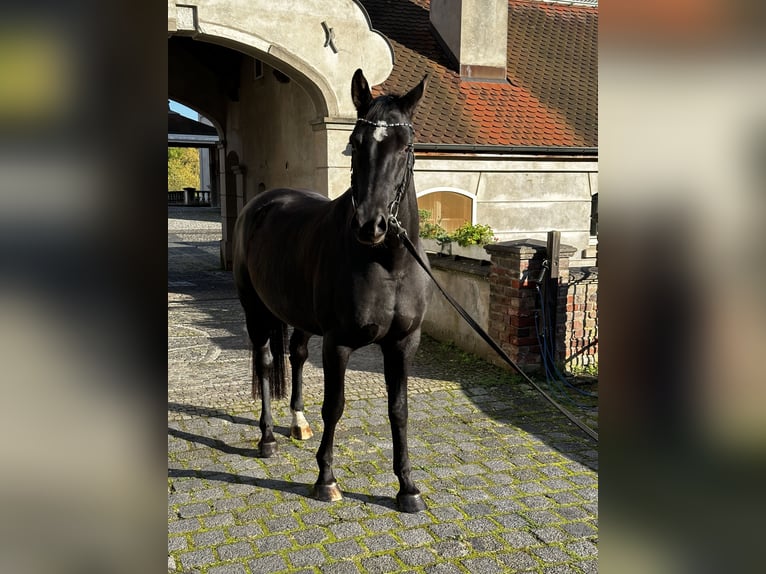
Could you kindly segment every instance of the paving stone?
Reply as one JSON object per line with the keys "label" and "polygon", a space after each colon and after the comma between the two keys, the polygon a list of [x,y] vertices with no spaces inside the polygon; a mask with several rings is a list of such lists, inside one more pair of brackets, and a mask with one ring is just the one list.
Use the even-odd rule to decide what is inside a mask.
{"label": "paving stone", "polygon": [[188,543],[185,537],[169,537],[168,540],[168,551],[173,551],[182,550],[187,549]]}
{"label": "paving stone", "polygon": [[174,521],[168,523],[168,533],[180,533],[189,532],[198,530],[202,527],[198,518],[188,518],[190,519],[185,519]]}
{"label": "paving stone", "polygon": [[430,566],[425,569],[426,574],[462,574],[463,571],[455,565],[450,563],[440,563]]}
{"label": "paving stone", "polygon": [[461,562],[469,572],[474,572],[484,574],[493,574],[497,573],[500,574],[504,572],[504,569],[495,559],[487,557],[482,557],[480,558],[466,559]]}
{"label": "paving stone", "polygon": [[292,544],[286,535],[276,535],[274,536],[269,536],[264,538],[256,539],[255,543],[259,551],[263,553],[273,552],[293,547]]}
{"label": "paving stone", "polygon": [[356,565],[349,561],[343,561],[320,565],[320,571],[324,574],[360,574],[360,571]]}
{"label": "paving stone", "polygon": [[254,553],[252,546],[246,542],[237,542],[235,543],[222,545],[217,548],[218,554],[221,560],[231,560],[239,558],[246,558],[252,556]]}
{"label": "paving stone", "polygon": [[562,526],[563,529],[572,535],[576,537],[583,538],[594,536],[596,534],[596,530],[591,526],[584,522],[571,522]]}
{"label": "paving stone", "polygon": [[224,499],[216,500],[213,504],[213,506],[216,511],[229,511],[245,507],[246,505],[244,500],[238,497]]}
{"label": "paving stone", "polygon": [[275,533],[278,532],[285,532],[297,529],[299,525],[297,521],[294,517],[289,516],[287,517],[282,517],[274,519],[266,520],[265,524],[267,531]]}
{"label": "paving stone", "polygon": [[185,492],[173,492],[168,495],[168,505],[173,506],[189,503],[191,501],[192,497],[191,493]]}
{"label": "paving stone", "polygon": [[221,499],[225,498],[225,493],[223,488],[219,487],[214,487],[212,488],[208,488],[194,492],[194,498],[198,501],[209,501]]}
{"label": "paving stone", "polygon": [[232,538],[251,538],[259,536],[263,533],[261,528],[256,524],[249,524],[238,526],[232,526],[228,528],[229,533]]}
{"label": "paving stone", "polygon": [[533,550],[534,553],[546,562],[563,562],[569,559],[568,555],[562,550],[558,548],[549,546],[549,547],[538,548]]}
{"label": "paving stone", "polygon": [[357,542],[353,540],[348,540],[346,541],[338,542],[325,545],[325,549],[331,558],[338,559],[356,556],[364,553],[363,550]]}
{"label": "paving stone", "polygon": [[452,523],[446,523],[442,524],[434,524],[429,527],[433,534],[438,539],[450,539],[457,538],[455,539],[463,538],[466,534],[463,528],[461,528],[458,524]]}
{"label": "paving stone", "polygon": [[363,535],[364,531],[360,524],[353,522],[344,522],[330,525],[329,528],[337,539],[341,539],[355,537]]}
{"label": "paving stone", "polygon": [[427,544],[433,542],[433,537],[423,528],[422,528],[399,531],[398,534],[402,541],[409,546],[417,546]]}
{"label": "paving stone", "polygon": [[463,513],[453,507],[438,507],[430,510],[431,514],[435,517],[436,520],[441,522],[455,520],[462,520],[464,517]]}
{"label": "paving stone", "polygon": [[536,525],[543,526],[556,523],[561,520],[556,515],[551,512],[545,511],[528,511],[525,515],[529,521]]}
{"label": "paving stone", "polygon": [[209,547],[204,549],[198,550],[181,554],[180,559],[185,570],[195,566],[204,566],[215,562],[215,558],[213,552]]}
{"label": "paving stone", "polygon": [[585,557],[590,556],[596,555],[598,551],[597,547],[589,541],[579,540],[566,545],[566,549],[570,552],[577,555]]}
{"label": "paving stone", "polygon": [[[309,525],[325,526],[333,523],[336,520],[325,510],[322,511],[306,513],[302,515],[302,520],[304,524]],[[321,504],[326,505],[326,502]]]}
{"label": "paving stone", "polygon": [[447,540],[449,541],[438,542],[432,546],[438,557],[441,559],[450,559],[465,556],[470,552],[468,545],[462,541],[456,540]]}
{"label": "paving stone", "polygon": [[225,533],[221,530],[211,530],[192,535],[192,539],[194,546],[210,546],[222,543],[225,539]]}
{"label": "paving stone", "polygon": [[210,528],[214,527],[230,525],[235,523],[234,516],[230,513],[226,512],[224,513],[215,514],[204,516],[202,519],[206,527]]}
{"label": "paving stone", "polygon": [[214,567],[208,570],[206,574],[247,574],[245,567],[241,564],[231,564],[227,565]]}
{"label": "paving stone", "polygon": [[318,565],[324,563],[326,560],[325,556],[318,548],[310,548],[308,549],[304,549],[289,553],[288,557],[291,563],[297,567]]}
{"label": "paving stone", "polygon": [[561,542],[568,540],[570,537],[557,527],[547,527],[545,528],[540,528],[533,530],[534,535],[544,543]]}
{"label": "paving stone", "polygon": [[512,548],[523,548],[540,544],[540,541],[535,537],[527,532],[516,530],[500,533],[500,537],[508,542]]}
{"label": "paving stone", "polygon": [[270,574],[282,571],[287,570],[287,565],[281,557],[277,555],[272,555],[252,560],[248,563],[251,571],[254,574]]}
{"label": "paving stone", "polygon": [[399,559],[405,564],[411,566],[424,566],[432,563],[436,561],[436,558],[432,550],[425,548],[415,548],[413,549],[405,549],[397,551],[396,553]]}
{"label": "paving stone", "polygon": [[498,530],[498,525],[491,520],[486,518],[479,518],[465,521],[464,524],[464,528],[468,531],[476,534],[481,533],[489,533]]}
{"label": "paving stone", "polygon": [[206,514],[210,512],[210,505],[206,503],[197,503],[183,506],[179,508],[178,513],[179,517],[184,518],[189,518]]}
{"label": "paving stone", "polygon": [[364,527],[371,532],[375,533],[382,532],[395,531],[401,527],[390,517],[384,517],[382,518],[378,518],[367,520],[363,522]]}
{"label": "paving stone", "polygon": [[298,545],[303,546],[320,543],[330,538],[328,532],[321,528],[312,527],[310,528],[298,531],[292,534]]}
{"label": "paving stone", "polygon": [[399,547],[400,543],[387,533],[375,536],[369,536],[361,539],[363,544],[373,553],[394,549]]}
{"label": "paving stone", "polygon": [[493,552],[501,549],[505,546],[500,540],[490,535],[470,538],[467,541],[475,552],[481,553],[484,552]]}
{"label": "paving stone", "polygon": [[362,560],[362,565],[365,569],[365,570],[371,574],[383,574],[391,572],[398,572],[401,568],[398,562],[391,555],[384,555],[382,556],[367,558]]}
{"label": "paving stone", "polygon": [[496,556],[499,562],[505,565],[512,571],[521,571],[531,569],[537,567],[537,562],[528,554],[524,552],[516,552],[512,553],[498,553]]}

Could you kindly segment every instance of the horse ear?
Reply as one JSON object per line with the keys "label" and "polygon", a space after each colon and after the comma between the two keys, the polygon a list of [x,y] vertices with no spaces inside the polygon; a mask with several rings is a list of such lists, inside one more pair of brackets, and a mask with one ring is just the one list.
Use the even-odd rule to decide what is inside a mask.
{"label": "horse ear", "polygon": [[406,115],[411,116],[414,110],[422,98],[428,83],[429,74],[426,74],[420,83],[404,96],[401,99],[402,110]]}
{"label": "horse ear", "polygon": [[363,117],[369,107],[372,100],[371,92],[367,81],[361,69],[357,69],[353,76],[351,88],[352,100],[357,110],[359,117]]}

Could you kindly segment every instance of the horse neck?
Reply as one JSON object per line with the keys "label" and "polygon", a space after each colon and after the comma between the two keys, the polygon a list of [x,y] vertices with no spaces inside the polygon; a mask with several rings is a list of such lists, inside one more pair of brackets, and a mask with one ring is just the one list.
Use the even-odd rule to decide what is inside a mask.
{"label": "horse neck", "polygon": [[398,219],[403,228],[406,229],[408,237],[415,243],[419,235],[419,219],[416,192],[414,184],[410,178],[408,188],[404,194],[399,207]]}

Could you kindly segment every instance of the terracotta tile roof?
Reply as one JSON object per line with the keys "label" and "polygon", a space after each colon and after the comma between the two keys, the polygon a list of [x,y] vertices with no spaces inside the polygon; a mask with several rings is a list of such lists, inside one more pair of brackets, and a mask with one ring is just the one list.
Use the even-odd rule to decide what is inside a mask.
{"label": "terracotta tile roof", "polygon": [[429,74],[429,86],[414,119],[418,142],[437,144],[597,147],[597,51],[598,11],[596,7],[548,3],[537,0],[509,0],[507,59],[507,82],[462,82],[457,67],[437,40],[429,19],[430,0],[360,0],[369,14],[373,27],[388,37],[394,49],[394,70],[383,85],[372,87],[375,94],[386,92],[403,93]]}

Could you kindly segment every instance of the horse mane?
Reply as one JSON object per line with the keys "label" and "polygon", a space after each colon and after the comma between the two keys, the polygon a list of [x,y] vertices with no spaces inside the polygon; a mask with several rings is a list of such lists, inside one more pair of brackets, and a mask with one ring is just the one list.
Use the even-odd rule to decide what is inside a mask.
{"label": "horse mane", "polygon": [[375,117],[379,116],[390,107],[400,96],[393,94],[384,94],[374,99],[364,116],[371,115]]}

